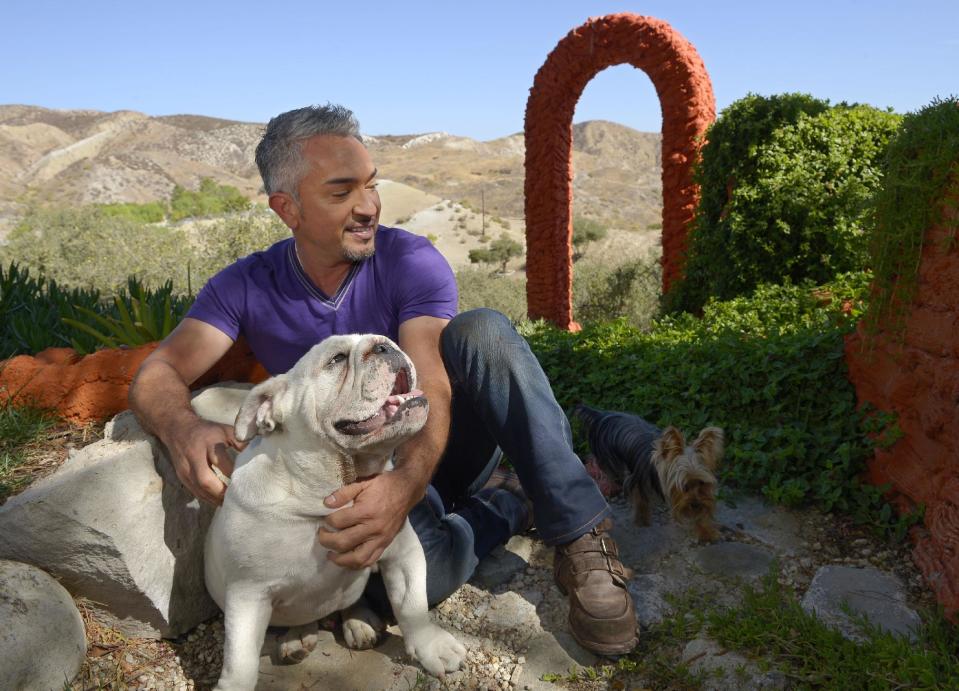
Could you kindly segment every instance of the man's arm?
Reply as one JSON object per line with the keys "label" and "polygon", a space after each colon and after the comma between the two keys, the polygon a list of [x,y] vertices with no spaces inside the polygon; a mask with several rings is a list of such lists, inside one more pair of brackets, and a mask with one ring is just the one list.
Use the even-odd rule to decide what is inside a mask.
{"label": "man's arm", "polygon": [[422,498],[446,447],[450,429],[451,411],[451,386],[441,354],[440,345],[440,335],[449,320],[424,316],[411,319],[401,324],[399,331],[399,344],[412,360],[417,372],[417,385],[425,394],[430,406],[427,421],[421,431],[414,437],[398,448],[397,455],[396,473],[408,483],[412,500],[407,511]]}
{"label": "man's arm", "polygon": [[183,484],[198,498],[214,504],[220,504],[226,488],[209,467],[215,465],[228,475],[232,472],[232,461],[225,447],[241,448],[230,426],[203,420],[196,415],[190,405],[189,385],[216,363],[232,344],[232,339],[215,327],[195,319],[186,318],[176,328],[144,361],[131,385],[128,398],[132,410],[144,428],[158,436],[166,446],[177,474]]}
{"label": "man's arm", "polygon": [[320,543],[334,551],[330,558],[339,565],[350,568],[364,568],[376,562],[400,529],[413,506],[420,501],[445,449],[449,433],[451,388],[440,350],[440,335],[449,320],[421,315],[403,322],[399,330],[399,345],[413,362],[417,373],[417,385],[425,394],[429,403],[429,414],[426,424],[417,435],[398,448],[396,469],[367,481],[354,483],[338,490],[325,501],[327,508],[338,508],[354,500],[352,507],[335,512],[326,518],[326,522],[338,532],[319,530]]}

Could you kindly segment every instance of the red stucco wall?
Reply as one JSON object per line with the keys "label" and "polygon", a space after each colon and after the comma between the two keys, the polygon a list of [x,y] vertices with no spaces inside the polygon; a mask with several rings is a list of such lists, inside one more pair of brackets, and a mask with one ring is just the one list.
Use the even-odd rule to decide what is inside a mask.
{"label": "red stucco wall", "polygon": [[700,148],[697,139],[715,119],[715,100],[708,74],[695,48],[665,21],[626,12],[593,19],[570,32],[551,52],[535,77],[526,109],[525,210],[527,242],[527,288],[528,310],[531,318],[545,318],[562,328],[578,328],[572,320],[572,121],[575,105],[587,83],[602,69],[625,62],[644,71],[653,83],[660,100],[662,113],[663,209],[663,292],[681,275],[688,227],[698,201],[698,190],[691,180],[691,169]]}
{"label": "red stucco wall", "polygon": [[[924,526],[914,531],[915,558],[926,580],[952,618],[959,614],[959,250],[945,223],[929,230],[925,235],[916,296],[909,307],[904,332],[869,335],[861,328],[846,340],[846,354],[850,379],[854,383],[860,403],[869,402],[882,410],[896,412],[904,436],[889,449],[877,451],[870,465],[870,480],[878,484],[891,483],[904,509],[923,502],[926,507]],[[952,196],[959,202],[959,184],[953,186]],[[959,221],[959,211],[952,209],[950,218]]]}
{"label": "red stucco wall", "polygon": [[[10,400],[19,404],[30,404],[57,411],[63,418],[80,424],[90,421],[106,419],[128,408],[127,397],[129,386],[140,365],[158,344],[153,343],[135,348],[107,349],[82,357],[69,348],[50,348],[34,356],[22,355],[0,362],[0,405]],[[220,381],[232,380],[254,382],[262,381],[269,375],[255,360],[245,341],[241,337],[217,364],[193,384],[194,389]]]}

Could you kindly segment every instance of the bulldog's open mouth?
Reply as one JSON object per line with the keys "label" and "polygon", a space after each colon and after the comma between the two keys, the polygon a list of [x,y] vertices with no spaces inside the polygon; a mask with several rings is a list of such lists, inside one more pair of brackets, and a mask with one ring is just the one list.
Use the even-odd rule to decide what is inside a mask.
{"label": "bulldog's open mouth", "polygon": [[410,378],[409,371],[405,368],[401,368],[397,374],[392,391],[378,410],[370,416],[362,420],[341,420],[334,423],[335,429],[344,434],[351,435],[363,435],[376,431],[396,419],[399,413],[413,407],[427,404],[422,390],[410,388]]}

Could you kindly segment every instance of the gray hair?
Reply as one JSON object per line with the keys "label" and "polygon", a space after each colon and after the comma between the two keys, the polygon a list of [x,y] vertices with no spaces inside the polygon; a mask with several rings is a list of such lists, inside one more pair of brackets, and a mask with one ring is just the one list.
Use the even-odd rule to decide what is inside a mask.
{"label": "gray hair", "polygon": [[299,203],[298,184],[307,171],[307,164],[302,155],[303,141],[318,135],[352,136],[361,142],[359,124],[352,112],[344,107],[328,103],[324,106],[310,106],[285,112],[271,119],[255,152],[255,160],[260,172],[266,193],[287,192]]}

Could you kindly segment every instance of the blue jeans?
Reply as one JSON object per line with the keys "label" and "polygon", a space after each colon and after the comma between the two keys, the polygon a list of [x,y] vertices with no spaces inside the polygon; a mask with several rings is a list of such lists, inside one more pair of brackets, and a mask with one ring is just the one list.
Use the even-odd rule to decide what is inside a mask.
{"label": "blue jeans", "polygon": [[[413,508],[408,517],[424,548],[427,564],[427,593],[430,606],[437,605],[469,579],[481,558],[524,528],[528,512],[521,498],[505,490],[482,489],[504,453],[513,465],[524,490],[533,503],[535,524],[540,537],[549,545],[565,544],[584,534],[611,513],[608,504],[574,452],[569,424],[554,396],[546,376],[529,347],[505,316],[490,309],[477,309],[457,315],[445,328],[441,337],[441,352],[452,387],[451,426],[448,444],[425,498]],[[376,608],[388,611],[381,579],[374,574],[366,593]]]}

